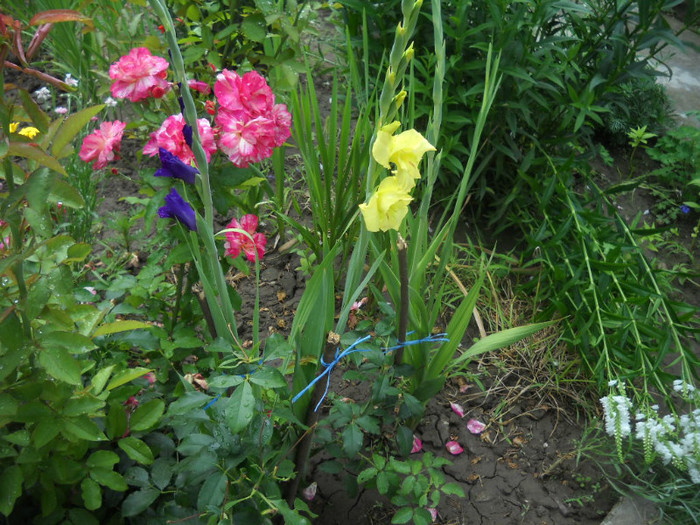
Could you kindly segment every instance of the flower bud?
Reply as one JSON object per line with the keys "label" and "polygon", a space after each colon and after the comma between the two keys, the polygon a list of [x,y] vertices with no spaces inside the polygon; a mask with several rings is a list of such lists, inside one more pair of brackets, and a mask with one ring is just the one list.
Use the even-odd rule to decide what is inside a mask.
{"label": "flower bud", "polygon": [[414,54],[413,41],[404,53],[404,57],[409,61],[413,58]]}
{"label": "flower bud", "polygon": [[394,100],[396,104],[397,110],[401,106],[403,102],[407,95],[407,93],[404,89],[395,96]]}

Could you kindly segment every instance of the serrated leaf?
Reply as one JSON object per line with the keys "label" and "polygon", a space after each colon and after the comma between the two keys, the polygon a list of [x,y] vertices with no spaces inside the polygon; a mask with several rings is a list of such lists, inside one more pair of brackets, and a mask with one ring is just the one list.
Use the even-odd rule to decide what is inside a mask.
{"label": "serrated leaf", "polygon": [[45,418],[38,422],[32,433],[32,442],[38,450],[54,439],[58,434],[60,430],[59,424],[55,419],[49,418]]}
{"label": "serrated leaf", "polygon": [[12,465],[5,469],[3,473],[0,477],[0,513],[8,517],[12,511],[16,501],[22,493],[23,474],[19,466]]}
{"label": "serrated leaf", "polygon": [[102,504],[102,493],[99,484],[89,477],[85,477],[81,483],[81,488],[82,498],[86,509],[91,510],[95,510],[100,508]]}
{"label": "serrated leaf", "polygon": [[113,466],[119,462],[119,456],[115,452],[107,450],[98,450],[91,454],[86,461],[86,465],[88,469],[99,468],[103,468],[111,470]]}
{"label": "serrated leaf", "polygon": [[117,491],[122,492],[128,489],[128,485],[122,476],[118,473],[108,469],[100,468],[94,468],[89,471],[89,476],[98,483],[111,489]]}
{"label": "serrated leaf", "polygon": [[57,131],[53,142],[51,151],[54,156],[58,156],[64,149],[90,121],[91,119],[104,109],[105,104],[89,107],[71,115],[67,118]]}
{"label": "serrated leaf", "polygon": [[376,477],[379,471],[374,467],[369,467],[363,471],[357,476],[357,480],[358,484],[365,484],[370,480]]}
{"label": "serrated leaf", "polygon": [[164,402],[159,399],[154,399],[139,406],[132,414],[130,418],[130,429],[133,431],[144,431],[151,428],[157,424],[164,412],[165,406]]}
{"label": "serrated leaf", "polygon": [[90,415],[97,414],[100,410],[105,405],[105,401],[102,400],[90,395],[83,395],[74,397],[67,400],[63,410],[63,415],[71,417],[82,415]]}
{"label": "serrated leaf", "polygon": [[249,375],[249,380],[254,383],[266,388],[271,389],[285,387],[287,386],[287,381],[282,373],[276,368],[267,366],[257,370]]}
{"label": "serrated leaf", "polygon": [[127,483],[131,486],[135,486],[141,488],[150,486],[149,479],[149,475],[147,471],[143,468],[138,466],[133,466],[128,469],[124,474],[125,479]]}
{"label": "serrated leaf", "polygon": [[355,424],[351,422],[342,433],[343,447],[344,452],[351,458],[355,456],[361,449],[363,444],[363,434],[360,428]]}
{"label": "serrated leaf", "polygon": [[106,440],[106,437],[93,421],[86,416],[79,416],[79,417],[68,419],[64,419],[62,422],[62,432],[68,438],[91,441],[99,441]]}
{"label": "serrated leaf", "polygon": [[121,513],[123,517],[132,517],[139,514],[151,506],[153,502],[157,499],[160,494],[160,491],[149,487],[130,494],[126,497],[122,504],[122,511]]}
{"label": "serrated leaf", "polygon": [[228,478],[223,472],[217,472],[206,479],[199,492],[197,502],[197,507],[200,512],[204,512],[209,509],[219,507],[223,501],[226,493]]}
{"label": "serrated leaf", "polygon": [[91,386],[94,394],[98,395],[104,388],[108,379],[116,365],[110,365],[105,368],[98,371],[93,377],[91,381]]}
{"label": "serrated leaf", "polygon": [[161,457],[155,461],[151,468],[151,477],[155,486],[161,490],[164,490],[169,485],[173,472],[173,468],[167,459]]}
{"label": "serrated leaf", "polygon": [[394,524],[401,524],[408,523],[412,518],[414,513],[412,508],[408,507],[405,507],[400,509],[396,512],[392,518],[391,523]]}
{"label": "serrated leaf", "polygon": [[147,329],[151,328],[151,325],[140,321],[130,320],[124,320],[122,321],[117,321],[110,323],[103,324],[93,333],[93,337],[95,337],[139,329]]}
{"label": "serrated leaf", "polygon": [[255,400],[251,386],[248,382],[244,382],[243,384],[236,388],[227,403],[225,414],[227,423],[230,429],[234,434],[238,433],[248,425],[254,416],[255,410]]}
{"label": "serrated leaf", "polygon": [[98,347],[91,341],[91,339],[78,333],[74,332],[55,331],[45,333],[38,338],[44,346],[56,345],[65,349],[71,354],[85,354]]}
{"label": "serrated leaf", "polygon": [[50,347],[41,349],[39,356],[39,362],[48,374],[60,381],[77,386],[82,386],[81,373],[81,368],[77,362],[65,349],[58,347]]}
{"label": "serrated leaf", "polygon": [[125,384],[146,374],[152,371],[152,369],[150,369],[139,367],[135,367],[116,373],[112,379],[107,386],[107,390],[111,390]]}
{"label": "serrated leaf", "polygon": [[458,484],[453,482],[449,482],[442,486],[440,490],[447,495],[453,495],[461,497],[464,497],[464,492],[462,488]]}
{"label": "serrated leaf", "polygon": [[119,440],[118,445],[130,458],[139,463],[146,465],[153,463],[154,459],[152,452],[146,443],[132,436],[127,437]]}

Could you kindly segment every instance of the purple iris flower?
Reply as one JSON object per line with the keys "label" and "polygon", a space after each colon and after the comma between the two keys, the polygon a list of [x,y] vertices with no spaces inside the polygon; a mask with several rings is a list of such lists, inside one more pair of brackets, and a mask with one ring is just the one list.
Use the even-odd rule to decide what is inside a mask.
{"label": "purple iris flower", "polygon": [[194,184],[196,176],[199,171],[195,168],[182,162],[178,157],[167,150],[163,148],[159,148],[159,155],[162,167],[156,171],[155,176],[164,177],[178,178],[190,184]]}
{"label": "purple iris flower", "polygon": [[197,231],[196,219],[196,215],[192,206],[186,201],[182,197],[173,187],[169,193],[165,198],[165,206],[158,208],[158,215],[162,218],[174,218],[179,221],[191,231]]}

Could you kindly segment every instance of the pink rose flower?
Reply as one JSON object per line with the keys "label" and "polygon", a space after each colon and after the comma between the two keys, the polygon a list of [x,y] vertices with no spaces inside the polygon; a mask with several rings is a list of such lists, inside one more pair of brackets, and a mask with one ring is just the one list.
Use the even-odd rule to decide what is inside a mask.
{"label": "pink rose flower", "polygon": [[170,85],[166,79],[169,62],[163,58],[151,55],[150,51],[145,47],[131,49],[128,55],[122,57],[115,63],[110,66],[109,73],[110,78],[114,81],[111,87],[112,97],[126,99],[135,102],[151,97],[159,98],[169,91]]}
{"label": "pink rose flower", "polygon": [[243,251],[250,262],[254,262],[257,258],[259,260],[263,258],[265,251],[267,240],[263,233],[255,233],[258,225],[258,217],[251,214],[247,214],[242,217],[239,223],[234,217],[226,228],[234,228],[243,230],[249,233],[252,238],[240,232],[226,232],[226,237],[227,241],[224,245],[228,256],[235,258]]}
{"label": "pink rose flower", "polygon": [[462,453],[464,450],[457,441],[450,441],[446,443],[446,447],[448,451],[449,452],[454,455],[458,455]]}
{"label": "pink rose flower", "polygon": [[218,144],[236,166],[247,167],[250,162],[258,162],[270,156],[274,147],[281,146],[291,135],[291,116],[284,104],[275,104],[275,97],[264,78],[259,73],[252,71],[240,76],[234,72],[225,69],[218,77],[213,90],[221,108],[215,120],[220,129]]}
{"label": "pink rose flower", "polygon": [[317,482],[312,482],[310,485],[302,490],[302,495],[305,500],[310,502],[311,501],[315,498],[317,490]]}
{"label": "pink rose flower", "polygon": [[262,116],[268,116],[272,111],[275,100],[274,94],[263,77],[255,71],[246,72],[241,78],[237,73],[224,69],[218,76],[214,88],[215,95],[220,105],[225,108],[236,118],[242,120],[247,120]]}
{"label": "pink rose flower", "polygon": [[[159,129],[150,134],[150,139],[143,149],[143,153],[152,156],[159,154],[159,148],[163,148],[175,155],[183,162],[189,165],[194,161],[194,155],[190,147],[187,143],[183,131],[185,120],[181,113],[169,117],[165,120]],[[212,155],[217,149],[214,137],[214,133],[208,120],[203,118],[198,120],[198,129],[202,145],[206,155],[207,161],[210,161]]]}
{"label": "pink rose flower", "polygon": [[220,110],[216,118],[216,122],[220,127],[218,146],[229,158],[236,167],[247,167],[250,162],[258,162],[271,156],[274,145],[274,124],[272,120],[260,117],[247,121],[239,120],[224,110]]}
{"label": "pink rose flower", "polygon": [[99,129],[94,131],[84,139],[79,155],[82,160],[86,162],[95,161],[93,165],[94,170],[100,169],[106,166],[108,162],[115,160],[116,155],[119,151],[123,134],[126,124],[118,120],[113,122],[102,122]]}

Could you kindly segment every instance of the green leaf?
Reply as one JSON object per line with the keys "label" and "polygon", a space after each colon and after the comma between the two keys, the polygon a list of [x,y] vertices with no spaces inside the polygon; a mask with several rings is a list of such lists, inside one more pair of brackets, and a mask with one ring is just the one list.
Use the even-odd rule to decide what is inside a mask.
{"label": "green leaf", "polygon": [[259,369],[249,375],[249,380],[253,383],[257,384],[265,388],[271,389],[287,387],[287,381],[282,373],[277,368],[266,366]]}
{"label": "green leaf", "polygon": [[47,332],[41,335],[38,339],[42,342],[43,346],[58,346],[64,348],[71,354],[85,354],[98,347],[90,340],[92,339],[75,332],[53,331],[55,332]]}
{"label": "green leaf", "polygon": [[152,369],[150,369],[139,367],[131,368],[117,373],[114,376],[107,386],[107,390],[112,390],[144,375],[152,371]]}
{"label": "green leaf", "polygon": [[125,479],[127,483],[131,486],[135,486],[141,488],[150,486],[149,478],[149,474],[144,468],[137,466],[133,466],[128,469],[124,474]]}
{"label": "green leaf", "polygon": [[409,507],[405,507],[400,509],[396,512],[392,518],[391,523],[394,524],[401,524],[408,523],[412,518],[414,514],[413,509]]}
{"label": "green leaf", "polygon": [[151,428],[157,424],[164,412],[165,406],[164,402],[159,399],[154,399],[139,406],[132,414],[130,418],[130,429],[133,431],[144,431]]}
{"label": "green leaf", "polygon": [[93,377],[91,381],[91,386],[93,391],[95,395],[99,395],[104,388],[108,379],[116,365],[110,365],[105,368],[98,371]]}
{"label": "green leaf", "polygon": [[98,483],[111,489],[117,491],[122,492],[128,489],[126,482],[120,474],[109,469],[101,468],[94,468],[89,471],[89,476]]}
{"label": "green leaf", "polygon": [[348,457],[352,458],[359,452],[363,444],[363,434],[360,428],[354,423],[350,423],[342,433],[343,444],[343,448]]}
{"label": "green leaf", "polygon": [[161,490],[165,490],[169,484],[173,473],[173,467],[166,458],[161,457],[155,461],[151,468],[151,477],[155,486]]}
{"label": "green leaf", "polygon": [[150,487],[148,487],[128,495],[123,502],[121,515],[124,517],[132,517],[139,514],[151,506],[160,494],[160,491]]}
{"label": "green leaf", "polygon": [[132,436],[127,437],[119,440],[118,445],[130,458],[139,463],[146,465],[152,464],[154,460],[153,453],[146,443]]}
{"label": "green leaf", "polygon": [[130,320],[124,320],[122,321],[117,321],[110,323],[103,324],[93,333],[93,337],[95,337],[139,329],[147,329],[151,328],[151,325],[140,321]]}
{"label": "green leaf", "polygon": [[48,116],[42,110],[25,89],[19,89],[19,94],[22,100],[22,104],[24,109],[31,120],[33,126],[37,128],[42,135],[46,134],[47,130],[48,130],[49,120]]}
{"label": "green leaf", "polygon": [[380,471],[377,477],[376,481],[377,489],[380,494],[385,495],[389,492],[389,478],[386,472]]}
{"label": "green leaf", "polygon": [[249,40],[260,43],[264,41],[267,34],[267,28],[264,16],[260,13],[256,13],[246,17],[241,24],[241,30],[245,37]]}
{"label": "green leaf", "polygon": [[119,456],[115,452],[107,450],[98,450],[91,454],[86,461],[86,465],[88,469],[99,468],[103,468],[111,470],[113,466],[119,462]]}
{"label": "green leaf", "polygon": [[414,509],[413,520],[414,525],[429,525],[433,523],[433,519],[429,511],[424,508],[419,507]]}
{"label": "green leaf", "polygon": [[67,259],[63,260],[63,264],[67,264],[71,263],[80,262],[84,260],[92,251],[92,245],[85,243],[77,243],[67,249]]}
{"label": "green leaf", "polygon": [[106,437],[98,427],[95,422],[86,416],[80,416],[69,419],[64,419],[61,424],[62,428],[62,432],[67,439],[75,440],[73,439],[92,441],[99,441],[106,440]]}
{"label": "green leaf", "polygon": [[555,323],[557,321],[549,321],[518,327],[507,329],[490,335],[478,341],[463,353],[450,364],[451,369],[461,366],[465,362],[482,353],[499,349],[508,346],[534,334],[543,329]]}
{"label": "green leaf", "polygon": [[13,465],[6,468],[0,477],[0,512],[7,517],[12,511],[16,500],[18,499],[22,492],[23,475],[20,466]]}
{"label": "green leaf", "polygon": [[168,415],[173,416],[184,415],[194,410],[200,409],[205,404],[212,400],[212,398],[204,393],[192,390],[187,392],[179,399],[168,406]]}
{"label": "green leaf", "polygon": [[87,510],[95,510],[100,508],[102,504],[102,493],[99,484],[87,476],[81,483],[82,498]]}
{"label": "green leaf", "polygon": [[81,373],[81,368],[78,363],[65,349],[58,347],[48,347],[42,349],[39,354],[39,362],[49,375],[60,381],[77,386],[82,386]]}
{"label": "green leaf", "polygon": [[358,484],[364,484],[377,476],[378,470],[374,467],[369,467],[363,471],[357,476],[357,480]]}
{"label": "green leaf", "polygon": [[95,116],[106,106],[102,104],[86,108],[68,117],[61,126],[55,135],[51,151],[54,156],[60,155],[64,149],[89,122]]}
{"label": "green leaf", "polygon": [[444,494],[458,496],[464,498],[464,492],[461,486],[453,482],[449,482],[442,486],[441,490]]}
{"label": "green leaf", "polygon": [[253,417],[255,412],[255,400],[251,385],[247,382],[245,382],[237,388],[231,396],[227,404],[225,414],[227,423],[230,429],[234,434],[238,433],[242,430],[249,424]]}
{"label": "green leaf", "polygon": [[104,401],[88,394],[85,394],[78,397],[74,397],[67,400],[63,410],[63,415],[71,417],[82,415],[96,415],[105,404]]}
{"label": "green leaf", "polygon": [[52,418],[47,419],[45,418],[38,422],[32,433],[32,442],[38,450],[54,439],[58,434],[60,430],[59,422]]}
{"label": "green leaf", "polygon": [[11,417],[15,415],[19,406],[19,402],[15,398],[8,394],[2,393],[0,396],[0,418]]}
{"label": "green leaf", "polygon": [[223,389],[237,386],[241,384],[245,379],[239,375],[222,375],[212,378],[208,383],[211,388],[217,388]]}
{"label": "green leaf", "polygon": [[51,203],[56,204],[60,202],[62,206],[64,206],[75,209],[81,208],[85,206],[85,201],[78,191],[66,181],[56,178],[53,182],[48,200]]}
{"label": "green leaf", "polygon": [[204,512],[210,509],[219,507],[223,501],[226,493],[228,478],[223,472],[217,472],[206,479],[199,492],[197,502],[197,508],[200,512]]}
{"label": "green leaf", "polygon": [[8,155],[18,156],[32,160],[45,167],[67,176],[66,172],[59,162],[53,157],[46,153],[37,146],[30,143],[25,143],[11,142],[8,149]]}

